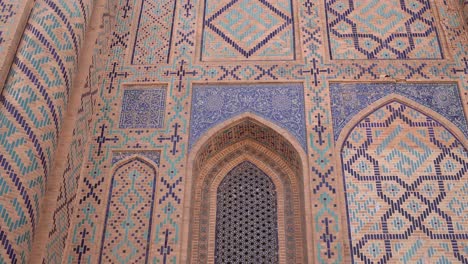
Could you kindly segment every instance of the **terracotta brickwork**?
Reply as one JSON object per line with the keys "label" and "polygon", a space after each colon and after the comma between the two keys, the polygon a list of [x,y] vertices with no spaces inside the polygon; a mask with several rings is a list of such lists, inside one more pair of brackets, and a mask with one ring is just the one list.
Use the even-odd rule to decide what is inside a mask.
{"label": "terracotta brickwork", "polygon": [[125,159],[115,164],[115,169],[113,173],[111,186],[113,187],[109,190],[109,201],[106,213],[105,227],[102,238],[99,262],[110,263],[114,263],[123,261],[126,263],[137,263],[148,262],[148,256],[151,234],[151,230],[154,205],[154,197],[155,189],[157,185],[156,181],[157,173],[156,168],[157,164],[145,160],[136,153],[137,156],[129,159]]}
{"label": "terracotta brickwork", "polygon": [[[7,29],[18,28],[10,43],[0,41],[0,50],[6,61],[14,57],[15,41],[21,40],[13,60],[6,67],[10,70],[0,98],[0,262],[23,263],[215,263],[217,189],[226,175],[242,162],[250,162],[272,180],[277,198],[278,262],[283,263],[417,262],[424,263],[468,262],[467,246],[468,148],[468,58],[467,1],[459,0],[364,0],[237,0],[231,1],[191,0],[169,1],[98,0],[94,1],[36,0],[26,25],[27,7],[16,11],[14,3],[0,0],[0,25],[22,18],[25,30],[21,33],[21,21]],[[1,27],[0,40],[8,33]]]}
{"label": "terracotta brickwork", "polygon": [[465,26],[468,25],[468,1],[464,0],[459,0],[460,10],[464,19],[465,19],[464,24],[465,22]]}
{"label": "terracotta brickwork", "polygon": [[[45,199],[48,206],[43,208],[43,220],[40,226],[41,231],[35,241],[33,252],[33,259],[37,258],[37,262],[50,263],[59,263],[63,256],[68,233],[75,207],[75,202],[79,179],[81,174],[90,132],[98,88],[102,80],[101,76],[105,65],[101,58],[102,54],[107,52],[108,39],[96,37],[108,28],[106,22],[109,18],[104,1],[100,0],[95,2],[92,17],[86,35],[87,40],[83,47],[83,51],[79,57],[80,65],[75,80],[67,112],[59,142],[59,146],[54,164],[54,169],[50,178]],[[96,38],[98,42],[94,45]]]}

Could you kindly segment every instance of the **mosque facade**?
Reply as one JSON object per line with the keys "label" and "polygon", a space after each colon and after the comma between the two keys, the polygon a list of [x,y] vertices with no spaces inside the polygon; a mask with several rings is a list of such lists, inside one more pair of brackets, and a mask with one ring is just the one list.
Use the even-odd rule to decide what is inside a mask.
{"label": "mosque facade", "polygon": [[0,263],[468,263],[468,0],[41,0],[0,0],[0,213]]}

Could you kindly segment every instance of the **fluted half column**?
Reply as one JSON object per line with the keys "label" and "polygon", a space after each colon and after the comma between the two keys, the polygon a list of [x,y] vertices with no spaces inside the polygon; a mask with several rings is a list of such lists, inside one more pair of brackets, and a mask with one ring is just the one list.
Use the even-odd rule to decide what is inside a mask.
{"label": "fluted half column", "polygon": [[22,37],[10,71],[0,98],[0,262],[15,263],[26,263],[31,249],[39,218],[47,180],[50,173],[58,138],[70,93],[73,77],[76,71],[79,51],[82,44],[87,23],[91,13],[93,0],[37,0],[34,6]]}
{"label": "fluted half column", "polygon": [[0,3],[0,76],[0,94],[1,92],[10,69],[11,64],[22,35],[33,5],[34,5],[34,0],[2,0]]}

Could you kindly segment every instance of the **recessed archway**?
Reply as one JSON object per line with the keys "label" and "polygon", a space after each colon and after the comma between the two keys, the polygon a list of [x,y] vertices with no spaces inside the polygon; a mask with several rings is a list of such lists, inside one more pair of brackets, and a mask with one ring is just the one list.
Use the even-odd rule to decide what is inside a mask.
{"label": "recessed archway", "polygon": [[219,185],[232,170],[241,164],[248,162],[260,170],[270,178],[275,187],[278,201],[277,205],[278,249],[279,263],[308,263],[307,253],[311,251],[311,233],[310,226],[304,223],[310,223],[310,203],[307,203],[308,193],[306,158],[300,144],[295,141],[294,137],[267,121],[250,114],[245,114],[215,128],[194,146],[189,158],[187,190],[185,196],[183,234],[188,234],[182,239],[186,249],[182,249],[183,263],[215,263],[216,234],[215,225],[216,221],[217,199],[216,195]]}
{"label": "recessed archway", "polygon": [[[436,262],[441,258],[451,261],[467,261],[459,247],[468,238],[466,222],[463,209],[459,208],[460,198],[466,196],[466,188],[468,171],[466,139],[459,129],[435,112],[412,101],[394,94],[376,102],[370,107],[352,119],[342,132],[337,143],[340,148],[340,162],[342,169],[343,196],[348,225],[350,256],[354,261],[372,262],[405,261],[412,262],[425,261]],[[405,248],[413,248],[411,255],[406,254]],[[438,248],[440,244],[447,244],[446,250]]]}
{"label": "recessed archway", "polygon": [[[116,163],[112,171],[112,174],[108,197],[108,202],[106,210],[98,263],[113,263],[122,261],[127,263],[148,262],[150,247],[152,221],[154,206],[157,171],[157,165],[152,161],[146,157],[138,155],[133,155]],[[125,227],[122,231],[117,227]],[[135,219],[136,215],[142,216]]]}

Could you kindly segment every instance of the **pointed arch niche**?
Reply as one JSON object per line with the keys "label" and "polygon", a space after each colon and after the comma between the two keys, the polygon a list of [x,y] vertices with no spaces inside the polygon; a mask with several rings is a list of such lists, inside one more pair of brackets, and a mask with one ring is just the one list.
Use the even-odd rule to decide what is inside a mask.
{"label": "pointed arch niche", "polygon": [[101,245],[98,263],[147,263],[149,258],[152,229],[152,221],[154,206],[156,182],[159,159],[159,152],[154,152],[157,160],[148,155],[143,156],[139,154],[134,155],[131,152],[118,155],[113,154],[116,162],[113,166],[106,211],[104,228],[102,232],[102,236]]}
{"label": "pointed arch niche", "polygon": [[392,94],[374,103],[355,117],[345,126],[336,144],[340,147],[340,162],[342,168],[346,221],[348,225],[349,247],[348,262],[383,263],[391,262],[426,263],[451,262],[467,262],[466,246],[468,242],[468,219],[466,213],[466,198],[468,194],[468,163],[467,142],[463,133],[442,116],[428,108],[401,96]]}
{"label": "pointed arch niche", "polygon": [[[185,200],[184,212],[183,243],[187,246],[182,248],[182,263],[222,263],[219,258],[222,248],[217,241],[222,235],[222,230],[219,222],[223,216],[229,215],[225,210],[237,210],[242,207],[246,213],[259,213],[266,208],[260,209],[254,208],[258,203],[241,202],[246,204],[239,207],[239,204],[227,207],[221,201],[222,195],[228,194],[233,191],[226,190],[226,182],[237,182],[241,186],[247,186],[248,182],[252,180],[251,185],[260,184],[258,189],[246,188],[258,191],[257,195],[271,195],[275,192],[275,198],[267,199],[271,203],[274,199],[276,204],[270,209],[275,211],[275,215],[265,216],[271,220],[276,218],[277,223],[269,223],[277,227],[277,241],[273,243],[274,238],[262,235],[259,242],[248,240],[244,237],[237,237],[239,248],[244,243],[265,243],[272,242],[272,248],[277,242],[278,263],[307,263],[307,252],[312,252],[310,244],[311,231],[305,223],[310,223],[310,210],[304,201],[308,201],[307,184],[306,156],[297,140],[286,131],[275,125],[254,115],[247,113],[214,128],[197,143],[189,156],[188,178]],[[231,174],[246,173],[247,170],[258,176],[258,181],[251,177],[241,177]],[[244,190],[235,190],[240,196]],[[236,219],[223,219],[228,223]],[[270,187],[262,189],[261,184]],[[247,181],[239,183],[239,179]],[[240,219],[238,215],[234,218]]]}

